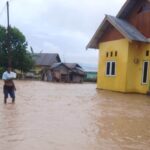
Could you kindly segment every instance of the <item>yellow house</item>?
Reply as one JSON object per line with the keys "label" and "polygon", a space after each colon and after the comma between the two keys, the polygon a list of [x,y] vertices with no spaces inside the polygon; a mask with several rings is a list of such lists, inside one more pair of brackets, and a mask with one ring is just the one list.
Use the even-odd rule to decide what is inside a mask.
{"label": "yellow house", "polygon": [[53,64],[61,62],[61,60],[59,54],[55,53],[37,53],[33,55],[33,58],[35,62],[35,67],[34,71],[37,73],[40,73],[43,69],[48,68],[50,68]]}
{"label": "yellow house", "polygon": [[130,93],[128,92],[142,93],[146,93],[149,91],[150,83],[150,0],[127,0],[116,17],[106,15],[102,23],[99,27],[91,40],[87,46],[89,48],[99,49],[99,64],[98,77],[97,88],[109,90]]}

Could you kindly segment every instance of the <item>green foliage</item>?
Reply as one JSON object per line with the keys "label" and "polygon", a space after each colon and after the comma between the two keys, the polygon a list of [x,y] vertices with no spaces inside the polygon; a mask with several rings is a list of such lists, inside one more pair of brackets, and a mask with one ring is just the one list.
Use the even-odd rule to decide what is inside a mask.
{"label": "green foliage", "polygon": [[0,77],[1,79],[2,75],[4,72],[5,71],[3,67],[0,67]]}
{"label": "green foliage", "polygon": [[[12,62],[12,67],[15,69],[21,70],[22,72],[26,72],[32,69],[34,64],[34,60],[33,62],[32,57],[31,52],[30,54],[28,50],[27,52],[27,47],[28,45],[25,36],[15,27],[10,27],[10,32],[9,36],[10,42],[10,46]],[[5,27],[1,26],[0,27],[0,66],[6,66],[8,63],[8,48],[7,43],[8,45],[7,36],[7,31]]]}

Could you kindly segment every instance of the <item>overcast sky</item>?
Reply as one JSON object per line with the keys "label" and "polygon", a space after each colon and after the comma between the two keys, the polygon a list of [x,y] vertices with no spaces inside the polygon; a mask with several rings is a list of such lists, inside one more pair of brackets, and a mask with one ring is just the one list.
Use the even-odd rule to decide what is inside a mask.
{"label": "overcast sky", "polygon": [[[33,47],[34,51],[37,52],[59,53],[62,61],[71,62],[77,62],[82,64],[86,64],[97,65],[98,59],[98,50],[90,50],[86,51],[85,48],[89,41],[100,24],[105,15],[105,14],[116,15],[126,0],[10,0],[10,21],[12,26],[15,26],[21,30],[26,37],[29,45]],[[0,0],[0,24],[7,26],[6,25],[6,8],[2,11],[4,7],[6,0]]]}

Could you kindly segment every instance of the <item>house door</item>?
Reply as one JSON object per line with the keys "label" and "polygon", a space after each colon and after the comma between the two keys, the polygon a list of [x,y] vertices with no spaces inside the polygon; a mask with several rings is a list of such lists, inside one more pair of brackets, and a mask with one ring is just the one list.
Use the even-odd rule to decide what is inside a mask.
{"label": "house door", "polygon": [[142,75],[142,84],[148,84],[149,81],[148,76],[149,65],[149,61],[144,61],[143,64],[143,68],[142,72],[143,70]]}

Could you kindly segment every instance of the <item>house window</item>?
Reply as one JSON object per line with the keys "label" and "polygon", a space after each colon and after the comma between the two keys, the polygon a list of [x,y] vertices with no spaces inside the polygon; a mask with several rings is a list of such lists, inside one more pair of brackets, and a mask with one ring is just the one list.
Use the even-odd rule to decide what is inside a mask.
{"label": "house window", "polygon": [[113,63],[112,61],[112,65],[111,68],[112,66],[111,71],[111,75],[115,75],[116,66],[114,61]]}
{"label": "house window", "polygon": [[148,72],[149,62],[147,61],[146,60],[143,64],[143,69],[142,82],[143,84],[147,84],[148,82]]}
{"label": "house window", "polygon": [[106,75],[109,76],[115,76],[116,74],[116,62],[112,61],[110,61],[106,63]]}
{"label": "house window", "polygon": [[107,62],[106,71],[106,75],[110,75],[110,71],[111,67],[110,69],[111,62]]}
{"label": "house window", "polygon": [[149,50],[146,51],[146,56],[149,56]]}
{"label": "house window", "polygon": [[115,52],[115,56],[117,57],[118,56],[118,52],[116,50]]}
{"label": "house window", "polygon": [[111,58],[113,56],[113,52],[111,52]]}
{"label": "house window", "polygon": [[109,53],[107,51],[106,56],[107,57],[109,57]]}

